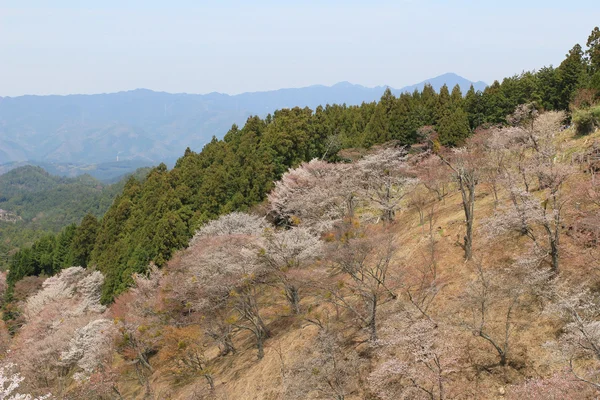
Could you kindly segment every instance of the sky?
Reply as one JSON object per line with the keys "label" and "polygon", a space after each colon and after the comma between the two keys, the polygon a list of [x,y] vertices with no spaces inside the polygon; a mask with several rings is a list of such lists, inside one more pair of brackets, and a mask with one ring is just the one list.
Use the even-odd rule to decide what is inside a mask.
{"label": "sky", "polygon": [[294,1],[110,0],[95,1],[67,0],[0,0],[0,96],[39,94],[105,93],[142,88],[169,92],[208,93],[214,91],[231,94],[319,84],[331,85],[344,80],[369,87],[387,85],[398,88],[452,71],[473,81],[482,80],[488,83],[523,71],[561,62],[566,52],[576,43],[584,45],[591,30],[600,23],[600,7],[595,0],[556,1],[552,0],[414,0],[378,1],[298,0]]}

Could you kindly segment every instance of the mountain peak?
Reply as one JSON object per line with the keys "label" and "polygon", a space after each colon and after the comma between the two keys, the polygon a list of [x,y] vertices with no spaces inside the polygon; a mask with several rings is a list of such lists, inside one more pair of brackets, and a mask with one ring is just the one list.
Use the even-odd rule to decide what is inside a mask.
{"label": "mountain peak", "polygon": [[359,85],[353,84],[347,81],[341,81],[331,86],[333,87],[344,88],[357,87],[361,85]]}

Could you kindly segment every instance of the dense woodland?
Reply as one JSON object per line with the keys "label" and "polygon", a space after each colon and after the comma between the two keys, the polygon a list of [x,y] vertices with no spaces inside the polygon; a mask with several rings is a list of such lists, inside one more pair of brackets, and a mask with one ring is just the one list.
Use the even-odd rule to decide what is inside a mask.
{"label": "dense woodland", "polygon": [[[39,167],[25,166],[10,171],[0,176],[0,208],[17,217],[0,222],[0,269],[7,269],[12,255],[21,248],[31,247],[35,242],[46,236],[52,237],[71,224],[79,224],[86,213],[100,218],[111,205],[116,195],[122,191],[125,181],[110,185],[106,185],[89,176],[84,175],[77,178],[67,178],[51,175]],[[144,170],[139,170],[136,176],[143,178]]]}
{"label": "dense woodland", "polygon": [[[178,398],[230,398],[239,388],[216,377],[243,374],[248,381],[259,379],[278,398],[384,399],[485,397],[500,384],[501,394],[516,398],[592,398],[600,383],[598,377],[597,278],[593,272],[598,259],[598,145],[594,145],[600,123],[600,29],[594,28],[585,49],[576,44],[557,68],[547,67],[495,82],[483,92],[427,88],[395,98],[388,90],[378,102],[358,106],[330,105],[315,109],[282,109],[265,118],[251,117],[241,129],[234,125],[222,140],[213,139],[199,154],[188,150],[171,171],[162,165],[152,169],[144,181],[131,177],[102,218],[89,217],[14,254],[8,275],[4,316],[15,334],[12,357],[34,393],[52,392],[63,398],[149,398],[169,398],[172,394],[154,374],[167,371],[172,386],[188,392]],[[239,366],[252,345],[259,360],[267,358],[276,366],[275,381],[263,381]],[[306,345],[287,360],[281,343],[290,345],[295,334]],[[58,317],[67,319],[57,328],[47,324]],[[41,286],[39,275],[55,275]],[[528,325],[535,317],[541,322],[537,330]],[[32,339],[45,338],[32,349]]]}

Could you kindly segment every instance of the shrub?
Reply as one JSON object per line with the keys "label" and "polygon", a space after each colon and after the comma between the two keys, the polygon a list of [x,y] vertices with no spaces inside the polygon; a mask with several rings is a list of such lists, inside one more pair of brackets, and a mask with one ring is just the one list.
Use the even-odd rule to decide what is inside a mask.
{"label": "shrub", "polygon": [[579,109],[574,111],[572,119],[576,129],[576,132],[580,135],[586,135],[593,132],[596,128],[600,126],[600,106],[590,108],[586,109]]}

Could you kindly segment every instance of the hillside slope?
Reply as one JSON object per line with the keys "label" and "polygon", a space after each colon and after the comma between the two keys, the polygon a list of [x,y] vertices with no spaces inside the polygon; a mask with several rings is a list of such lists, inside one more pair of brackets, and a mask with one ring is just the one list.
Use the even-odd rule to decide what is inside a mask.
{"label": "hillside slope", "polygon": [[[25,388],[41,393],[50,389],[61,398],[260,399],[316,399],[479,398],[483,399],[562,398],[595,399],[597,389],[582,379],[596,381],[600,360],[589,347],[600,343],[594,327],[598,320],[596,291],[600,277],[596,271],[600,186],[593,182],[587,155],[594,151],[600,132],[582,138],[572,130],[560,131],[561,113],[542,114],[529,132],[528,127],[495,128],[475,134],[461,151],[409,153],[391,143],[373,150],[353,164],[334,164],[316,160],[288,171],[270,193],[268,203],[247,214],[231,213],[201,227],[187,249],[177,252],[161,271],[152,266],[148,274],[135,275],[133,288],[122,295],[106,310],[100,306],[101,274],[77,269],[65,269],[26,304],[24,327],[11,344],[11,357],[26,375]],[[472,259],[465,260],[465,209],[459,181],[470,174],[478,174],[473,200],[474,212]],[[60,354],[62,371],[69,371],[66,379],[52,368],[36,371],[31,361]],[[73,321],[58,330],[43,322],[62,317],[52,312],[59,303]],[[545,227],[559,235],[559,265],[555,269]],[[34,334],[47,338],[47,346],[28,347],[26,340]],[[63,286],[83,288],[63,301]],[[521,170],[515,159],[521,159],[526,181],[511,180]],[[65,386],[48,386],[46,382],[71,382]],[[71,379],[78,374],[88,374],[90,380]],[[85,333],[87,340],[64,340]],[[561,223],[553,226],[557,212]],[[280,221],[279,229],[268,221]]]}

